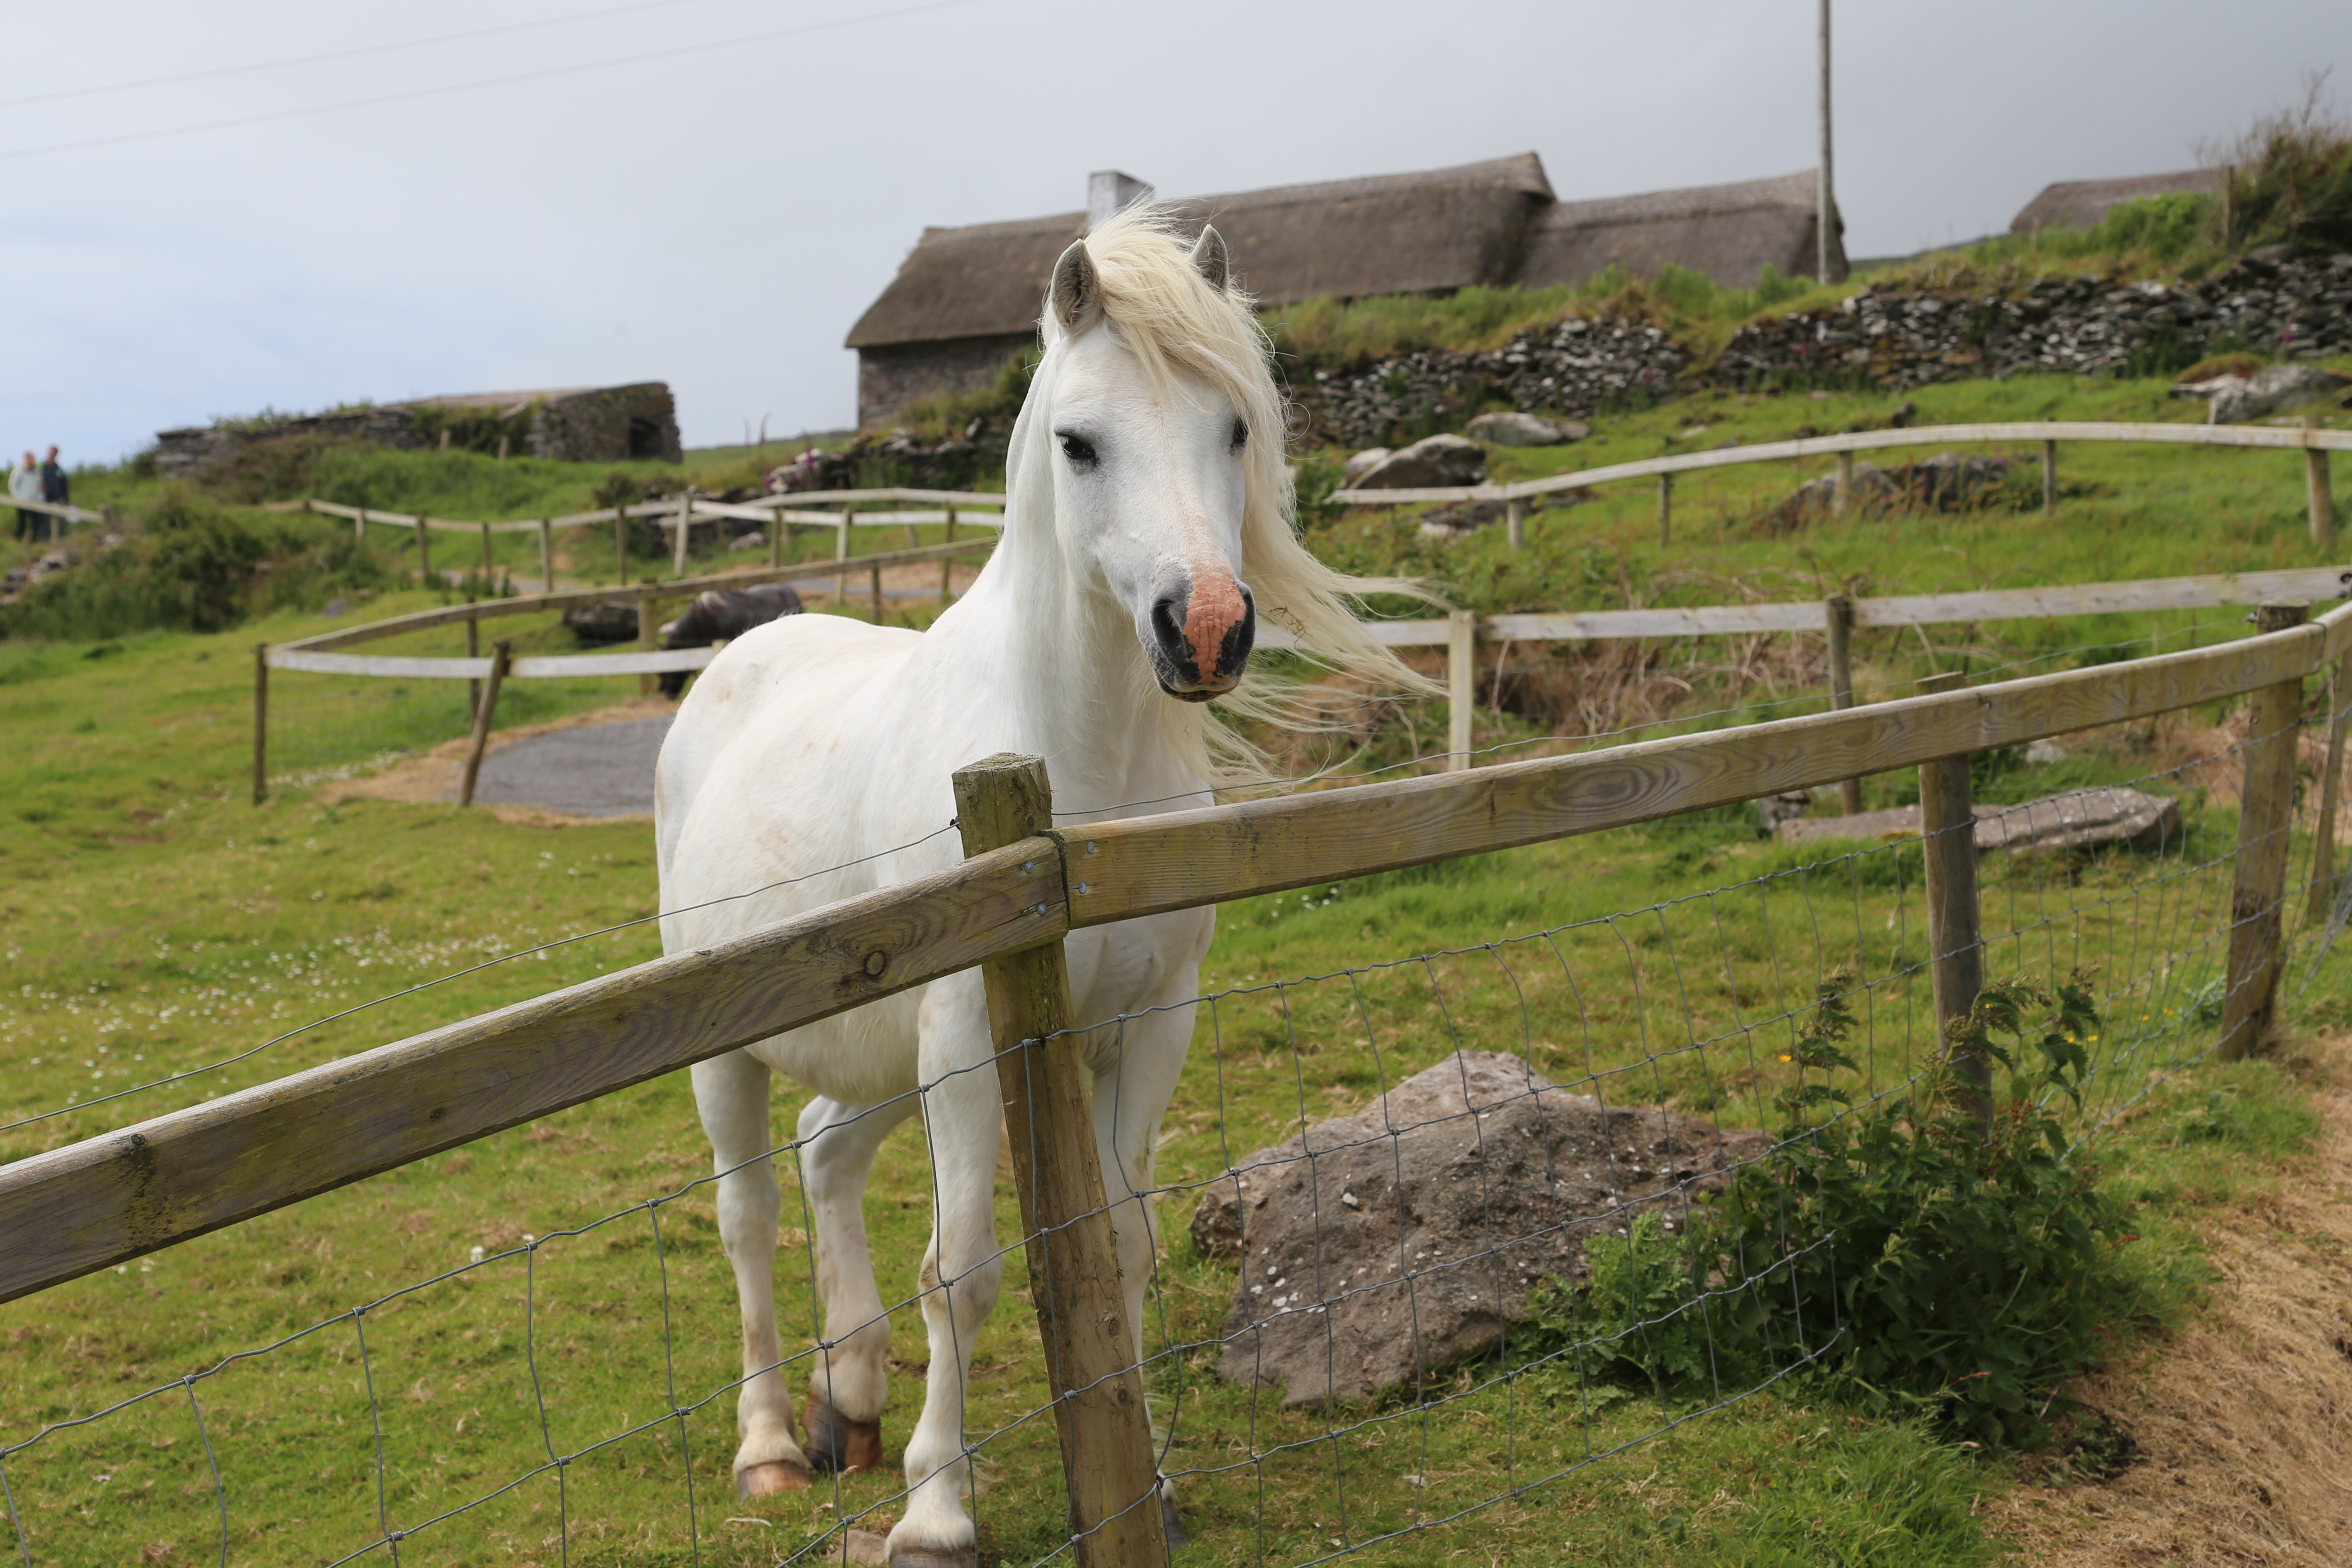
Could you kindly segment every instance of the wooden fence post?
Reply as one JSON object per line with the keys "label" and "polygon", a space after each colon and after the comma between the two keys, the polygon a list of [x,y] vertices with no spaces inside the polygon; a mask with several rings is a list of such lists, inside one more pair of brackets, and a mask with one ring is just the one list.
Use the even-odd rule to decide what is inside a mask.
{"label": "wooden fence post", "polygon": [[1455,610],[1450,613],[1448,668],[1449,727],[1447,771],[1463,771],[1474,766],[1472,721],[1475,707],[1475,697],[1476,665],[1477,618],[1473,612]]}
{"label": "wooden fence post", "polygon": [[1661,472],[1658,476],[1657,504],[1658,543],[1662,549],[1669,546],[1671,540],[1671,525],[1673,474]]}
{"label": "wooden fence post", "polygon": [[788,529],[783,514],[785,509],[780,505],[772,512],[769,527],[769,544],[770,564],[772,568],[781,568],[784,560],[784,545]]}
{"label": "wooden fence post", "polygon": [[678,500],[676,523],[677,534],[673,543],[673,574],[678,576],[685,576],[691,512],[691,487],[681,489]]}
{"label": "wooden fence post", "polygon": [[[840,561],[848,559],[850,546],[850,521],[851,507],[845,503],[842,507],[837,531],[835,559]],[[835,578],[834,602],[836,607],[845,602],[846,580],[845,574]]]}
{"label": "wooden fence post", "polygon": [[877,626],[884,623],[884,600],[880,566],[875,566],[870,569],[871,621]]}
{"label": "wooden fence post", "polygon": [[[1824,605],[1832,688],[1831,692],[1832,710],[1843,710],[1854,706],[1850,642],[1854,613],[1852,598],[1844,595],[1832,595],[1825,599]],[[1840,785],[1842,809],[1846,816],[1857,815],[1862,811],[1861,779],[1854,778],[1843,781]]]}
{"label": "wooden fence post", "polygon": [[1509,546],[1515,551],[1525,547],[1525,530],[1528,512],[1528,502],[1522,500],[1510,500],[1506,501],[1506,514],[1507,531]]}
{"label": "wooden fence post", "polygon": [[261,643],[255,646],[255,679],[253,706],[254,737],[252,790],[252,804],[257,807],[265,803],[267,796],[267,776],[266,768],[268,717],[268,643]]}
{"label": "wooden fence post", "polygon": [[[2333,543],[2336,532],[2331,485],[2329,452],[2324,448],[2305,447],[2305,453],[2310,536],[2314,542],[2324,546]],[[2318,415],[2312,413],[2305,416],[2305,429],[2318,429]]]}
{"label": "wooden fence post", "polygon": [[2328,689],[2329,717],[2309,885],[2306,918],[2314,922],[2326,920],[2331,910],[2335,890],[2334,861],[2336,827],[2347,726],[2347,703],[2352,703],[2352,651],[2342,656],[2330,674]]}
{"label": "wooden fence post", "polygon": [[[640,595],[637,605],[638,626],[638,647],[641,651],[653,651],[657,649],[658,616],[657,602],[650,594]],[[647,673],[639,676],[641,696],[652,696],[658,689],[659,676]]]}
{"label": "wooden fence post", "polygon": [[[2225,1061],[2249,1056],[2260,1043],[2270,1018],[2280,959],[2280,939],[2292,813],[2294,770],[2303,692],[2300,677],[2258,689],[2249,695],[2250,724],[2245,746],[2223,1015],[2217,1053]],[[2259,633],[2278,632],[2305,623],[2307,605],[2273,603],[2258,606],[2252,617]]]}
{"label": "wooden fence post", "polygon": [[[1939,1047],[1973,1088],[1976,1112],[1989,1128],[1992,1112],[1990,1062],[1979,1052],[1953,1050],[1944,1030],[1950,1020],[1968,1016],[1982,986],[1982,954],[1975,827],[1969,755],[1963,754],[1923,763],[1918,769],[1931,990]],[[1928,677],[1917,685],[1919,695],[1958,689],[1965,684],[1965,676],[1953,672]]]}
{"label": "wooden fence post", "polygon": [[461,809],[471,805],[498,698],[511,658],[511,642],[500,639],[493,644],[492,660],[486,690],[475,715],[458,800]]}
{"label": "wooden fence post", "polygon": [[1854,455],[1851,452],[1841,452],[1836,455],[1836,464],[1832,500],[1832,514],[1833,519],[1844,519],[1851,505],[1855,470]]}
{"label": "wooden fence post", "polygon": [[[470,615],[465,623],[465,649],[467,658],[473,658],[479,657],[478,637],[478,616]],[[467,683],[469,723],[478,711],[481,704],[481,682],[478,679],[469,679]]]}
{"label": "wooden fence post", "polygon": [[614,526],[616,554],[616,586],[626,586],[626,553],[628,510],[625,505],[614,509]]}
{"label": "wooden fence post", "polygon": [[432,580],[432,571],[429,559],[429,531],[426,518],[420,514],[414,519],[419,552],[421,579],[428,584]]}
{"label": "wooden fence post", "polygon": [[[941,563],[941,584],[940,599],[941,610],[945,610],[951,602],[952,561],[943,559]],[[956,509],[951,504],[946,508],[943,542],[954,542],[957,522]]]}
{"label": "wooden fence post", "polygon": [[543,517],[538,522],[538,533],[541,560],[544,592],[551,594],[556,591],[556,580],[552,559],[552,531],[551,519]]}
{"label": "wooden fence post", "polygon": [[495,565],[491,526],[487,521],[480,523],[480,536],[483,562],[482,571],[485,595],[488,594],[495,575]]}
{"label": "wooden fence post", "polygon": [[[1067,1489],[1076,1561],[1084,1568],[1127,1568],[1168,1561],[1154,1454],[1096,1144],[1088,1073],[1078,1037],[1050,1037],[1070,1026],[1073,1013],[1063,943],[1059,940],[986,962],[982,965],[1021,1211],[1033,1301],[1037,1313]],[[1043,760],[1001,753],[971,764],[952,776],[958,820],[967,858],[1019,842],[1052,827],[1050,784]]]}
{"label": "wooden fence post", "polygon": [[2042,510],[2045,516],[2054,514],[2057,493],[2057,484],[2055,469],[2057,448],[2056,441],[2043,441],[2042,447]]}

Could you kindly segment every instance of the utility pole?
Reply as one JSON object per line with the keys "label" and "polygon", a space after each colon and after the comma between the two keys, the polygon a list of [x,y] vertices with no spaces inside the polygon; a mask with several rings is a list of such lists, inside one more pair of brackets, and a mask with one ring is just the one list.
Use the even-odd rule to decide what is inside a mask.
{"label": "utility pole", "polygon": [[1832,272],[1832,245],[1835,217],[1835,205],[1833,191],[1831,84],[1831,0],[1819,0],[1819,110],[1820,141],[1817,196],[1817,283],[1836,282]]}

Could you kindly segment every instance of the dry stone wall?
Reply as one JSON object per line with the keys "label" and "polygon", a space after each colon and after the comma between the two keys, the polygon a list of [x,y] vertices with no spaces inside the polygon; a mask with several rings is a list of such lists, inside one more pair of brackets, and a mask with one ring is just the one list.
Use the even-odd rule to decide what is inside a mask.
{"label": "dry stone wall", "polygon": [[1489,354],[1424,351],[1347,372],[1320,371],[1291,389],[1309,440],[1356,447],[1395,446],[1462,424],[1489,401],[1507,401],[1518,410],[1578,416],[1647,405],[1696,384],[1755,388],[1783,384],[1865,385],[1893,392],[1940,382],[2032,372],[2096,375],[2169,374],[2209,353],[2242,350],[2307,360],[2352,352],[2352,255],[2294,257],[2256,252],[2194,287],[2047,277],[2018,291],[1863,290],[1830,310],[1792,314],[1740,328],[1713,364],[1700,371],[1692,355],[1660,330],[1618,318],[1568,319]]}

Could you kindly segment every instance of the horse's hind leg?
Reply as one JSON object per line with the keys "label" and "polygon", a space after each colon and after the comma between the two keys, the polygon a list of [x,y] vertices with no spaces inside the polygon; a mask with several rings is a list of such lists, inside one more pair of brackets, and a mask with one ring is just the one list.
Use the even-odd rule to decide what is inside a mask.
{"label": "horse's hind leg", "polygon": [[889,1132],[914,1110],[911,1096],[872,1107],[853,1107],[820,1097],[804,1107],[798,1122],[803,1174],[815,1237],[818,1297],[822,1304],[824,1334],[833,1346],[814,1356],[806,1408],[810,1458],[819,1468],[844,1472],[879,1466],[883,1458],[879,1421],[887,1396],[886,1358],[890,1332],[874,1277],[864,1218],[863,1194],[877,1150]]}
{"label": "horse's hind leg", "polygon": [[790,1396],[782,1369],[772,1288],[781,1200],[769,1157],[769,1068],[741,1050],[694,1066],[691,1073],[699,1115],[714,1151],[719,1237],[734,1272],[741,1316],[744,1379],[737,1401],[740,1440],[733,1468],[740,1494],[748,1497],[797,1489],[807,1484],[810,1467],[795,1438]]}

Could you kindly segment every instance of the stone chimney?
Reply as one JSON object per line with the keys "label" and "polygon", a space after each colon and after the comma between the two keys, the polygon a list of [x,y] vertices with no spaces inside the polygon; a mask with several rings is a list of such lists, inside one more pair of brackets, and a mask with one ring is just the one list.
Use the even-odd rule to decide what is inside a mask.
{"label": "stone chimney", "polygon": [[1135,201],[1149,198],[1153,192],[1150,185],[1119,171],[1105,170],[1092,173],[1088,177],[1087,198],[1087,226],[1089,229],[1101,224]]}

